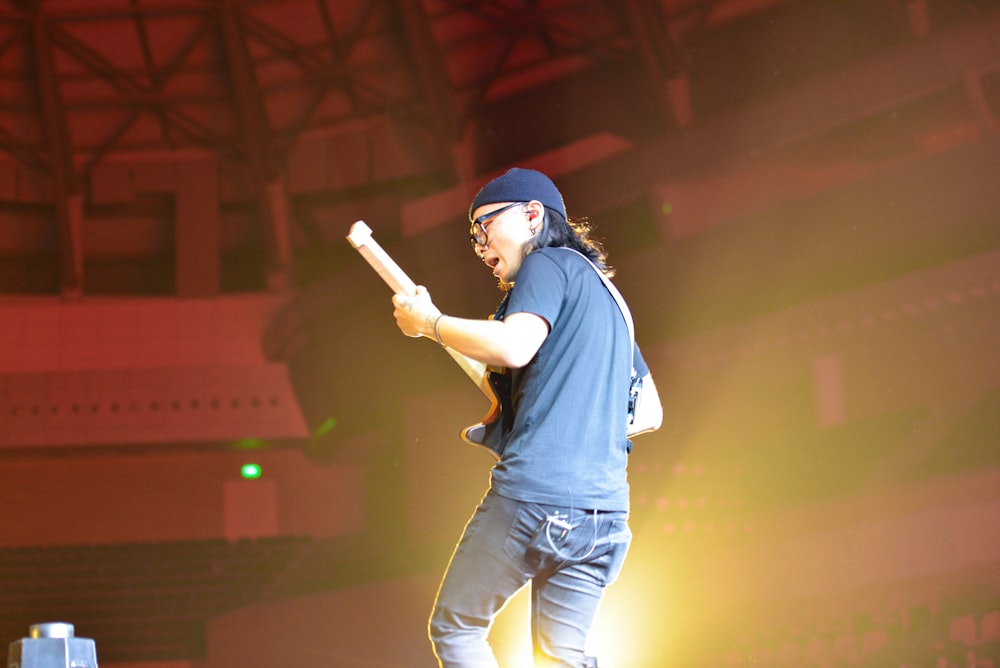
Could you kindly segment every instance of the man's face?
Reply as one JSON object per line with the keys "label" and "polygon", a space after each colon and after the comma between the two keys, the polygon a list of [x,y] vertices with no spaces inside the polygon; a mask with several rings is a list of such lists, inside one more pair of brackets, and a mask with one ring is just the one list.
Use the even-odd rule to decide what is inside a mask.
{"label": "man's face", "polygon": [[507,283],[513,283],[523,259],[525,245],[533,236],[529,217],[530,203],[494,203],[481,205],[473,213],[472,235],[474,247],[477,253],[497,278]]}

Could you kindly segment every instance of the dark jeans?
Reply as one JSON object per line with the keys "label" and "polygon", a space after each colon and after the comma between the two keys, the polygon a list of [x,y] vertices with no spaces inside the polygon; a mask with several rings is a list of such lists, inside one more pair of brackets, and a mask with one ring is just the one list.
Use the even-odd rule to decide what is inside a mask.
{"label": "dark jeans", "polygon": [[[438,592],[430,622],[430,637],[442,668],[497,668],[498,664],[486,639],[493,617],[526,582],[531,581],[531,627],[536,666],[574,668],[596,667],[596,660],[583,654],[586,639],[605,589],[619,574],[631,541],[626,512],[598,512],[520,502],[489,492],[475,511],[453,555]],[[561,517],[547,529],[551,542],[542,534],[542,553],[530,546],[540,527],[556,512]],[[573,526],[562,541],[561,527],[564,521]]]}

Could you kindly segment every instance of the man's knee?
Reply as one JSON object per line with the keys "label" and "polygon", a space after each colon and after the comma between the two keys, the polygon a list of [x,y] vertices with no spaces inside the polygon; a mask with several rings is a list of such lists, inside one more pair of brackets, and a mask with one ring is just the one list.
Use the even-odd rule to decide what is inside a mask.
{"label": "man's knee", "polygon": [[442,606],[438,605],[434,608],[429,621],[429,635],[435,654],[441,667],[447,668],[460,666],[464,668],[498,668],[497,663],[487,640],[489,627],[476,623],[469,623]]}
{"label": "man's knee", "polygon": [[429,636],[437,655],[448,654],[450,648],[457,648],[479,643],[485,644],[488,631],[488,627],[462,619],[462,617],[443,605],[437,604],[432,611],[428,624]]}
{"label": "man's knee", "polygon": [[428,624],[429,636],[436,649],[441,641],[454,631],[454,626],[448,622],[448,617],[442,607],[436,605],[432,611]]}

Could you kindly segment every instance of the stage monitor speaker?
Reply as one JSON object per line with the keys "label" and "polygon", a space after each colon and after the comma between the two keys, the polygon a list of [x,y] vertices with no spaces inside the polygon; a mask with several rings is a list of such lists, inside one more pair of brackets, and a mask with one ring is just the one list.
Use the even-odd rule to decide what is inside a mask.
{"label": "stage monitor speaker", "polygon": [[34,624],[29,629],[29,637],[10,643],[7,668],[98,668],[95,643],[92,639],[74,637],[74,625],[61,622]]}

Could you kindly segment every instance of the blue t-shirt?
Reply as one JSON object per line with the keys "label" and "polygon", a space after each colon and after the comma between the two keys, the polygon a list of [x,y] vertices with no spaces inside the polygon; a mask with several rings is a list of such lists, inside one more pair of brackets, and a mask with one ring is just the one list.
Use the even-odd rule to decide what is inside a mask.
{"label": "blue t-shirt", "polygon": [[[630,335],[617,304],[585,256],[566,249],[544,248],[532,252],[523,260],[514,286],[496,314],[498,319],[517,312],[530,312],[547,320],[551,330],[534,358],[524,367],[512,370],[513,425],[500,460],[492,471],[492,487],[497,493],[517,500],[599,510],[629,510],[629,497],[626,470],[629,444],[626,436],[628,392],[631,368]],[[641,376],[648,370],[636,347],[634,365]]]}

